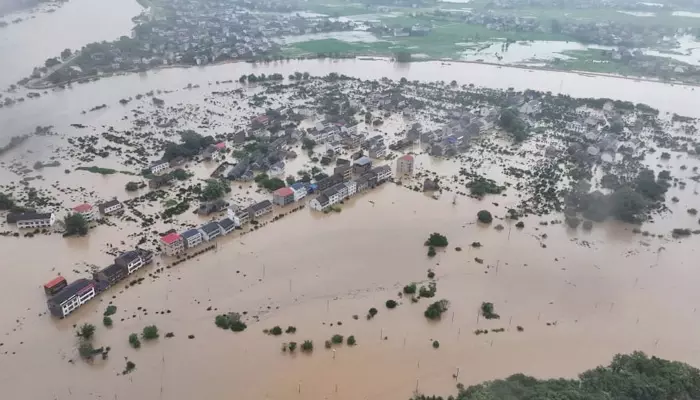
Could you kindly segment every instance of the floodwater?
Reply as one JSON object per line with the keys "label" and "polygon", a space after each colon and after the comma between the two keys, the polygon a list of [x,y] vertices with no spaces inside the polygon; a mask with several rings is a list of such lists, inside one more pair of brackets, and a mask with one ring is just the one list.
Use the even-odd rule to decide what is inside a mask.
{"label": "floodwater", "polygon": [[134,0],[71,0],[57,9],[54,13],[37,13],[35,18],[26,20],[18,24],[11,24],[2,30],[0,37],[0,88],[4,88],[31,74],[34,66],[42,66],[47,58],[59,56],[65,48],[76,50],[91,42],[115,39],[123,35],[129,36],[133,25],[131,18],[139,14],[144,9]]}
{"label": "floodwater", "polygon": [[278,42],[285,44],[290,44],[316,40],[333,39],[349,42],[375,42],[379,40],[376,36],[371,33],[363,31],[347,31],[343,32],[337,32],[319,33],[309,34],[290,36],[286,36],[279,38]]}
{"label": "floodwater", "polygon": [[531,60],[551,60],[555,58],[565,59],[570,58],[562,53],[563,51],[572,50],[603,49],[611,49],[608,47],[593,45],[587,45],[575,42],[553,41],[534,41],[530,42],[520,42],[510,43],[506,51],[503,51],[504,42],[482,43],[459,43],[457,44],[471,47],[462,53],[462,59],[468,61],[473,61],[480,60],[493,63],[513,64],[526,63]]}
{"label": "floodwater", "polygon": [[[559,218],[526,217],[524,230],[498,218],[489,228],[474,223],[477,210],[489,209],[499,218],[519,200],[514,191],[480,201],[459,197],[455,205],[447,192],[439,201],[395,184],[386,184],[345,204],[341,212],[325,215],[302,210],[251,233],[219,239],[216,252],[209,252],[149,278],[148,273],[169,263],[168,259],[137,273],[145,282],[124,290],[124,282],[60,322],[46,315],[42,284],[59,272],[71,280],[84,275],[89,265],[106,266],[112,259],[104,253],[112,246],[127,248],[135,244],[136,225],[97,226],[86,238],[64,239],[57,235],[22,238],[0,237],[3,259],[0,286],[0,384],[8,398],[92,399],[97,398],[191,399],[236,397],[243,399],[407,399],[415,389],[426,393],[451,394],[457,381],[468,384],[521,372],[543,377],[575,376],[578,372],[609,361],[614,353],[638,350],[700,366],[700,347],[695,334],[700,327],[700,295],[696,289],[698,235],[684,240],[652,239],[633,234],[629,226],[615,223],[597,224],[591,232],[573,231],[560,224],[540,226],[539,221]],[[169,69],[119,76],[48,93],[40,98],[0,110],[4,139],[33,130],[35,125],[54,125],[56,131],[77,136],[83,131],[69,129],[69,123],[118,127],[125,110],[117,101],[150,90],[178,90],[191,83],[202,87],[160,95],[168,104],[202,102],[206,93],[220,88],[208,83],[237,78],[243,74],[309,72],[315,76],[334,72],[370,79],[442,80],[498,88],[535,89],[581,97],[607,97],[646,103],[662,110],[700,117],[698,93],[691,87],[578,74],[538,71],[475,64],[430,62],[401,65],[384,60],[308,60],[257,65],[241,63],[186,69]],[[74,172],[66,176],[62,167],[44,170],[45,184],[58,181],[94,190],[99,197],[123,196],[128,175],[103,176]],[[452,305],[439,322],[429,323],[422,315],[430,299],[414,304],[396,295],[406,283],[425,281],[428,268],[437,274],[437,299],[448,299]],[[667,194],[682,199],[668,214],[643,229],[666,234],[674,227],[698,224],[684,210],[698,202],[692,183],[685,191],[674,188]],[[74,325],[88,322],[97,325],[96,346],[111,346],[110,359],[89,365],[77,359]],[[33,137],[1,160],[22,158],[30,162],[54,154],[53,138]],[[228,311],[247,312],[248,330],[237,334],[214,327],[214,315]],[[161,338],[136,350],[129,348],[126,337],[152,323],[160,328]],[[417,170],[454,174],[460,163],[417,156]],[[451,244],[431,261],[422,242],[434,231],[445,233]],[[673,154],[672,175],[687,180],[698,159]],[[282,342],[314,340],[315,349],[312,355],[281,353]],[[357,337],[357,347],[339,346],[335,352],[323,349],[323,342],[335,333]],[[493,302],[501,320],[486,321],[476,316],[481,301]],[[101,326],[102,313],[110,300],[119,307],[111,329]],[[266,336],[261,330],[275,326],[297,326],[296,335]],[[136,364],[136,371],[121,377],[125,356]],[[505,328],[507,332],[476,336],[473,330]],[[402,303],[395,311],[383,307],[388,298]],[[106,109],[81,115],[81,111],[105,103]],[[370,306],[380,312],[372,321],[364,318]],[[19,178],[3,170],[2,182]],[[292,172],[304,162],[301,158],[288,166]],[[197,166],[197,175],[206,176],[207,169]],[[440,349],[432,349],[431,340],[440,340]],[[677,171],[681,163],[688,165],[688,171]],[[165,332],[174,332],[175,338],[164,339]],[[483,247],[476,249],[469,245],[477,240]]]}
{"label": "floodwater", "polygon": [[671,13],[673,14],[671,15],[685,17],[700,18],[700,13],[695,12],[683,11],[675,11]]}

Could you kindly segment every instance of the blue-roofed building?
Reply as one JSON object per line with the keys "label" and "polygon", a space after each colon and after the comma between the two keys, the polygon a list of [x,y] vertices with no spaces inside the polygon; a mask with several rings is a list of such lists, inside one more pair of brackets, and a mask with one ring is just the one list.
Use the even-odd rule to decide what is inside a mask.
{"label": "blue-roofed building", "polygon": [[203,236],[201,231],[197,229],[190,229],[190,230],[183,232],[181,235],[184,241],[185,248],[189,249],[197,246],[203,242]]}
{"label": "blue-roofed building", "polygon": [[294,193],[294,201],[296,202],[303,198],[307,195],[307,189],[304,183],[300,182],[296,182],[290,186]]}
{"label": "blue-roofed building", "polygon": [[210,241],[217,237],[221,234],[221,228],[216,221],[212,221],[200,227],[199,230],[202,235],[202,238],[207,241]]}
{"label": "blue-roofed building", "polygon": [[354,161],[353,166],[353,173],[357,175],[361,175],[367,172],[371,169],[372,165],[371,159],[367,156],[363,156]]}
{"label": "blue-roofed building", "polygon": [[317,191],[318,189],[318,185],[314,183],[306,183],[305,185],[307,190],[307,194],[311,194]]}

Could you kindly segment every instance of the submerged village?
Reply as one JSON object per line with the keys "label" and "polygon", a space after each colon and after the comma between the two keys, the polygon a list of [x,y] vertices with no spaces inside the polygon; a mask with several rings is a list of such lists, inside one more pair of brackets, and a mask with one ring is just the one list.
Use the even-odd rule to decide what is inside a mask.
{"label": "submerged village", "polygon": [[[593,224],[609,218],[635,224],[651,221],[669,208],[664,195],[668,188],[698,183],[697,165],[692,167],[693,176],[688,180],[676,178],[668,168],[657,173],[649,160],[670,160],[670,150],[679,158],[700,153],[695,119],[675,115],[662,115],[646,105],[601,99],[577,99],[532,91],[521,92],[494,90],[443,82],[364,81],[334,74],[319,78],[298,72],[289,76],[245,75],[234,81],[222,82],[206,98],[206,106],[168,102],[166,93],[137,94],[108,107],[131,109],[131,127],[119,130],[107,125],[61,143],[52,159],[29,168],[16,161],[8,166],[25,177],[19,185],[4,186],[3,201],[8,229],[4,235],[28,238],[39,234],[87,235],[116,218],[141,226],[137,248],[115,254],[114,264],[101,268],[93,267],[92,275],[69,283],[60,275],[45,285],[50,313],[63,318],[86,302],[153,261],[154,254],[160,255],[162,263],[175,265],[202,248],[213,249],[216,238],[237,231],[257,230],[263,221],[280,218],[290,211],[340,212],[344,202],[388,181],[438,198],[445,192],[454,197],[495,198],[514,188],[519,203],[502,217],[514,220],[533,214],[544,218],[552,212],[563,212],[569,228],[592,229]],[[71,155],[77,155],[81,170],[97,174],[127,174],[134,178],[124,186],[128,199],[99,199],[70,206],[52,200],[48,190],[35,189],[33,176],[45,168],[57,168]],[[242,117],[228,132],[206,136],[185,127],[196,125],[207,132],[229,116],[213,109],[236,110]],[[177,224],[179,215],[195,212],[205,221],[201,225],[146,232],[157,223]],[[423,159],[458,159],[459,169],[451,174],[417,167]],[[679,238],[700,232],[698,222],[650,236]],[[195,177],[189,167],[199,164],[218,165],[208,177]],[[231,198],[244,187],[256,192],[256,201]],[[94,164],[116,155],[121,169],[104,168]],[[156,212],[143,212],[143,205],[161,202]],[[290,170],[289,164],[304,158],[303,169]],[[492,167],[499,166],[502,180],[493,179]],[[88,131],[91,127],[74,123],[73,128]],[[36,132],[51,132],[52,127],[38,127]],[[688,214],[694,217],[698,211],[688,206]],[[479,216],[480,221],[490,223],[491,218]]]}
{"label": "submerged village", "polygon": [[[92,348],[93,325],[83,324],[86,309],[104,316],[105,329],[133,320],[175,315],[178,311],[148,305],[148,287],[178,271],[197,270],[210,263],[246,278],[245,267],[263,253],[245,255],[252,241],[284,249],[290,234],[301,217],[310,221],[305,230],[322,229],[341,217],[362,220],[362,212],[395,213],[399,198],[414,199],[424,213],[442,215],[465,204],[478,207],[460,224],[480,229],[483,234],[456,241],[452,233],[442,234],[422,223],[427,243],[415,243],[431,266],[426,280],[397,282],[392,288],[367,288],[348,295],[352,299],[375,292],[386,297],[386,310],[409,308],[412,303],[428,301],[427,321],[447,325],[470,310],[451,295],[457,293],[441,272],[452,256],[468,254],[467,264],[485,276],[498,277],[509,264],[484,257],[481,248],[503,246],[518,235],[529,237],[544,251],[560,235],[589,253],[602,245],[590,235],[619,223],[659,260],[664,246],[694,239],[700,232],[697,210],[698,156],[697,119],[661,112],[647,105],[607,99],[580,98],[535,91],[501,90],[441,81],[363,80],[333,73],[320,77],[301,71],[289,75],[247,74],[220,81],[138,93],[81,111],[68,126],[38,126],[35,131],[15,138],[1,150],[3,168],[18,177],[1,185],[2,243],[42,241],[79,243],[97,235],[114,239],[98,245],[109,261],[102,264],[76,263],[70,272],[37,277],[36,288],[45,292],[48,312],[42,310],[38,316],[78,329],[78,352],[60,352],[71,364],[82,358],[91,364],[107,358],[111,347]],[[305,326],[279,321],[273,296],[256,309],[243,302],[216,307],[208,283],[197,281],[208,292],[193,301],[193,307],[206,307],[209,330],[219,328],[238,332],[252,327],[271,336],[303,334]],[[564,317],[520,320],[517,313],[495,314],[514,305],[485,298],[479,309],[473,336],[494,347],[494,336],[526,335],[536,324],[553,331]],[[335,334],[324,343],[334,363],[340,344],[352,349],[370,338],[359,332],[341,331],[353,322],[323,321],[324,326],[347,334]],[[127,290],[145,301],[120,322],[111,320]],[[304,304],[295,287],[313,282],[310,276],[305,284],[291,278],[276,289],[295,297],[286,306]],[[313,352],[311,337],[301,342],[284,341],[281,353]],[[204,257],[232,249],[238,253],[225,266]],[[428,348],[435,351],[453,342],[419,330],[430,338]],[[298,394],[310,389],[295,380],[281,385]],[[160,334],[149,324],[140,337],[147,342]],[[292,263],[313,265],[318,261],[287,254]],[[34,152],[27,144],[40,139],[49,152]],[[131,333],[128,347],[141,348],[138,334]],[[276,266],[263,263],[258,283]],[[377,331],[380,341],[390,341],[385,324]],[[379,319],[377,307],[370,306],[366,321]],[[406,210],[400,219],[409,223],[419,212]],[[459,379],[460,369],[449,369],[447,382]],[[377,200],[385,193],[400,191],[390,202]],[[124,376],[137,368],[129,355]],[[370,237],[356,227],[343,234]],[[341,296],[323,300],[326,312]],[[575,289],[576,283],[565,279],[565,287]],[[501,235],[488,241],[488,231]],[[616,302],[604,304],[611,313]],[[457,329],[455,341],[466,334]],[[436,206],[432,212],[422,201]]]}

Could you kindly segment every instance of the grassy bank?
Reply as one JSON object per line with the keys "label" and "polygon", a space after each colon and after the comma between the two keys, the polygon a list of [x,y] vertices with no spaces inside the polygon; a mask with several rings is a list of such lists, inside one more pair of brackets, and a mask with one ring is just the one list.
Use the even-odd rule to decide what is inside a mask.
{"label": "grassy bank", "polygon": [[118,173],[129,175],[135,175],[134,173],[127,171],[121,171],[113,169],[94,166],[83,166],[76,168],[76,170],[89,172],[104,175],[110,175]]}

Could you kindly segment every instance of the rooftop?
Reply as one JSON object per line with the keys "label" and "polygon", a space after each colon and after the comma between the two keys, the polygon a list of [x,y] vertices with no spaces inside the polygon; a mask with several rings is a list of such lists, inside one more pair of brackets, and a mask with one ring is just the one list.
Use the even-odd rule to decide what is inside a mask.
{"label": "rooftop", "polygon": [[353,163],[356,165],[362,165],[360,166],[366,165],[371,163],[370,157],[364,156],[359,158]]}
{"label": "rooftop", "polygon": [[294,190],[299,190],[306,187],[304,183],[302,182],[297,182],[289,186]]}
{"label": "rooftop", "polygon": [[413,161],[414,159],[413,155],[407,154],[401,157],[400,156],[400,160]]}
{"label": "rooftop", "polygon": [[43,286],[46,288],[51,288],[62,282],[65,282],[65,278],[61,276],[58,276],[50,281]]}
{"label": "rooftop", "polygon": [[100,270],[99,273],[103,273],[104,275],[108,277],[112,277],[116,275],[121,271],[123,271],[122,267],[116,264],[112,264]]}
{"label": "rooftop", "polygon": [[91,287],[94,287],[94,282],[85,278],[81,278],[69,284],[62,290],[47,301],[51,303],[58,304],[59,305],[75,295],[83,293]]}
{"label": "rooftop", "polygon": [[182,238],[181,237],[179,233],[174,232],[169,234],[162,237],[161,236],[161,241],[165,243],[166,244],[171,244]]}
{"label": "rooftop", "polygon": [[136,259],[140,257],[140,256],[139,252],[132,250],[123,253],[119,255],[119,256],[115,258],[115,262],[120,261],[122,261],[127,264]]}
{"label": "rooftop", "polygon": [[263,210],[264,209],[272,206],[272,204],[269,200],[265,200],[258,203],[252,205],[249,207],[255,211]]}
{"label": "rooftop", "polygon": [[111,199],[113,200],[110,200],[101,204],[101,207],[105,208],[112,207],[121,203],[116,199]]}
{"label": "rooftop", "polygon": [[85,203],[84,203],[77,206],[73,207],[73,211],[80,213],[86,212],[92,210],[92,205]]}
{"label": "rooftop", "polygon": [[41,220],[50,219],[52,215],[52,213],[45,213],[27,212],[16,216],[16,220],[17,222],[22,221],[37,220]]}
{"label": "rooftop", "polygon": [[235,225],[234,221],[229,218],[225,218],[221,220],[218,223],[222,228],[227,229]]}
{"label": "rooftop", "polygon": [[290,196],[294,194],[294,191],[289,187],[284,187],[275,191],[274,194],[280,196],[285,197]]}
{"label": "rooftop", "polygon": [[217,222],[213,221],[203,225],[199,228],[208,234],[219,230],[219,226]]}
{"label": "rooftop", "polygon": [[196,236],[202,234],[196,229],[191,229],[182,233],[181,236],[184,238],[188,238]]}

